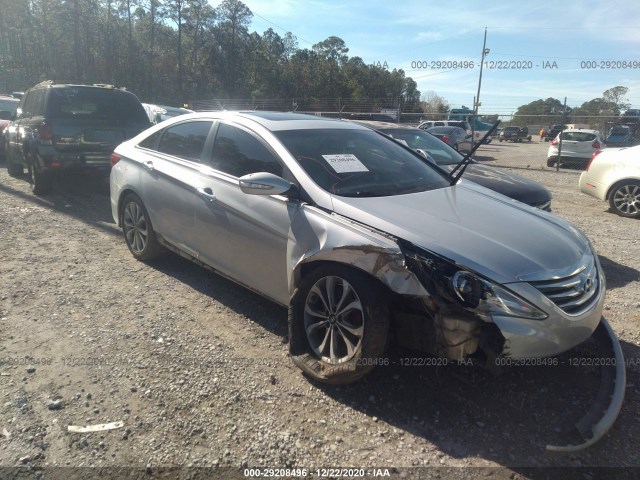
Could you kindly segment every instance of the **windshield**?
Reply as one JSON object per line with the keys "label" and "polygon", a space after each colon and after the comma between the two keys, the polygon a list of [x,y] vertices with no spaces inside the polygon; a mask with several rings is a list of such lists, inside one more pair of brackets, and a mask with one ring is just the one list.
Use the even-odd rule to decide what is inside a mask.
{"label": "windshield", "polygon": [[6,111],[11,112],[12,115],[15,115],[17,106],[18,105],[18,101],[6,100],[0,100],[0,111]]}
{"label": "windshield", "polygon": [[441,140],[429,133],[421,130],[411,129],[381,129],[380,131],[404,143],[410,148],[415,150],[421,149],[428,153],[437,165],[452,165],[457,164],[464,159],[462,155]]}
{"label": "windshield", "polygon": [[349,197],[374,197],[398,195],[446,187],[450,185],[444,174],[430,165],[419,156],[374,131],[350,129],[318,129],[316,130],[295,130],[274,132],[279,139],[313,180],[322,188],[333,194]]}

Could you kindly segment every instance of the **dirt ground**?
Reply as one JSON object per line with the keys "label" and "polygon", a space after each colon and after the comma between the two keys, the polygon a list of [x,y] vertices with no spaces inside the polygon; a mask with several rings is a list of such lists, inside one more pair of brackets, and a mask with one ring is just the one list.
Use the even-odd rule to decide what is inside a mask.
{"label": "dirt ground", "polygon": [[[469,365],[380,367],[359,383],[345,387],[329,387],[309,382],[288,359],[286,311],[262,298],[173,254],[147,265],[133,259],[111,217],[107,180],[76,176],[56,184],[50,196],[34,197],[26,180],[10,178],[2,165],[0,178],[0,478],[21,474],[45,478],[96,477],[102,471],[85,467],[108,467],[105,479],[136,474],[152,478],[166,467],[183,467],[170,475],[250,476],[247,467],[294,469],[294,477],[374,477],[376,468],[387,469],[391,477],[456,478],[547,478],[555,472],[564,478],[600,478],[604,467],[609,476],[640,475],[640,400],[640,223],[608,213],[606,203],[578,193],[578,171],[555,171],[545,167],[547,143],[483,145],[477,156],[489,164],[516,167],[513,171],[540,181],[553,192],[553,212],[575,224],[592,239],[606,274],[608,286],[605,314],[619,337],[628,363],[626,399],[614,429],[598,444],[577,454],[549,455],[544,445],[561,441],[594,400],[599,380],[597,367],[512,367],[497,376]],[[90,433],[69,433],[68,426],[103,424],[122,421],[114,429]],[[390,358],[402,358],[415,353],[391,349]],[[351,471],[320,470],[340,467],[364,469]],[[115,467],[134,467],[139,470],[118,471]]]}

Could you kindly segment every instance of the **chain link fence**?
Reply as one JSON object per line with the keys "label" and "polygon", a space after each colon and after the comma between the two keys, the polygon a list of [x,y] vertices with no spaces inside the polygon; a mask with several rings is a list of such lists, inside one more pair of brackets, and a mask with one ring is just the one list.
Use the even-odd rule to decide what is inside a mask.
{"label": "chain link fence", "polygon": [[464,109],[453,109],[449,112],[420,112],[406,108],[401,101],[395,98],[348,100],[337,98],[246,99],[224,99],[195,100],[190,102],[188,107],[198,111],[209,110],[241,110],[290,111],[334,118],[387,121],[409,126],[418,126],[421,122],[431,121],[435,127],[447,120],[466,120],[471,133],[477,141],[490,124],[500,120],[499,128],[488,143],[481,145],[474,156],[477,160],[500,166],[519,168],[536,168],[554,170],[584,170],[595,151],[605,148],[640,145],[640,117],[606,116],[528,115],[524,116],[495,114],[474,115],[470,113],[460,114]]}

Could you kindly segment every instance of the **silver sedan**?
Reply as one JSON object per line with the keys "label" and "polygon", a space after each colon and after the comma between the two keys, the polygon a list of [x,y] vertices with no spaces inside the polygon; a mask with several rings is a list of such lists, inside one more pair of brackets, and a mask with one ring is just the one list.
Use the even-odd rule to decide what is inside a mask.
{"label": "silver sedan", "polygon": [[[132,255],[146,261],[168,249],[210,268],[288,308],[290,353],[295,363],[313,379],[336,384],[357,380],[381,362],[390,332],[402,345],[455,360],[474,359],[488,364],[498,358],[540,358],[564,352],[589,338],[599,325],[611,332],[602,315],[606,279],[588,238],[567,222],[470,182],[458,181],[408,148],[382,134],[353,123],[291,113],[257,112],[209,112],[185,115],[159,124],[117,147],[112,157],[111,202],[113,217],[121,227]],[[613,347],[620,345],[611,333]]]}

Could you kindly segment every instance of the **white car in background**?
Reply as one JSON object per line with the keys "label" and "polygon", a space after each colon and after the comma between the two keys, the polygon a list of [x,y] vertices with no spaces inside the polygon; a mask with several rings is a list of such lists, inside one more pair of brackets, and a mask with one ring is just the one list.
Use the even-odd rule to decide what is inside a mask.
{"label": "white car in background", "polygon": [[[564,165],[584,168],[588,163],[594,152],[603,148],[604,143],[598,130],[580,129],[566,129],[561,132],[550,142],[548,152],[547,167],[554,167],[559,160],[560,165]],[[562,140],[562,148],[560,153],[560,140]]]}
{"label": "white car in background", "polygon": [[621,217],[640,218],[640,146],[625,148],[608,148],[600,152],[594,153],[587,167],[586,171],[581,174],[579,184],[582,192],[604,201],[608,201],[612,210]]}
{"label": "white car in background", "polygon": [[189,109],[178,107],[142,103],[151,123],[155,125],[170,118],[190,113],[194,113],[194,111]]}

